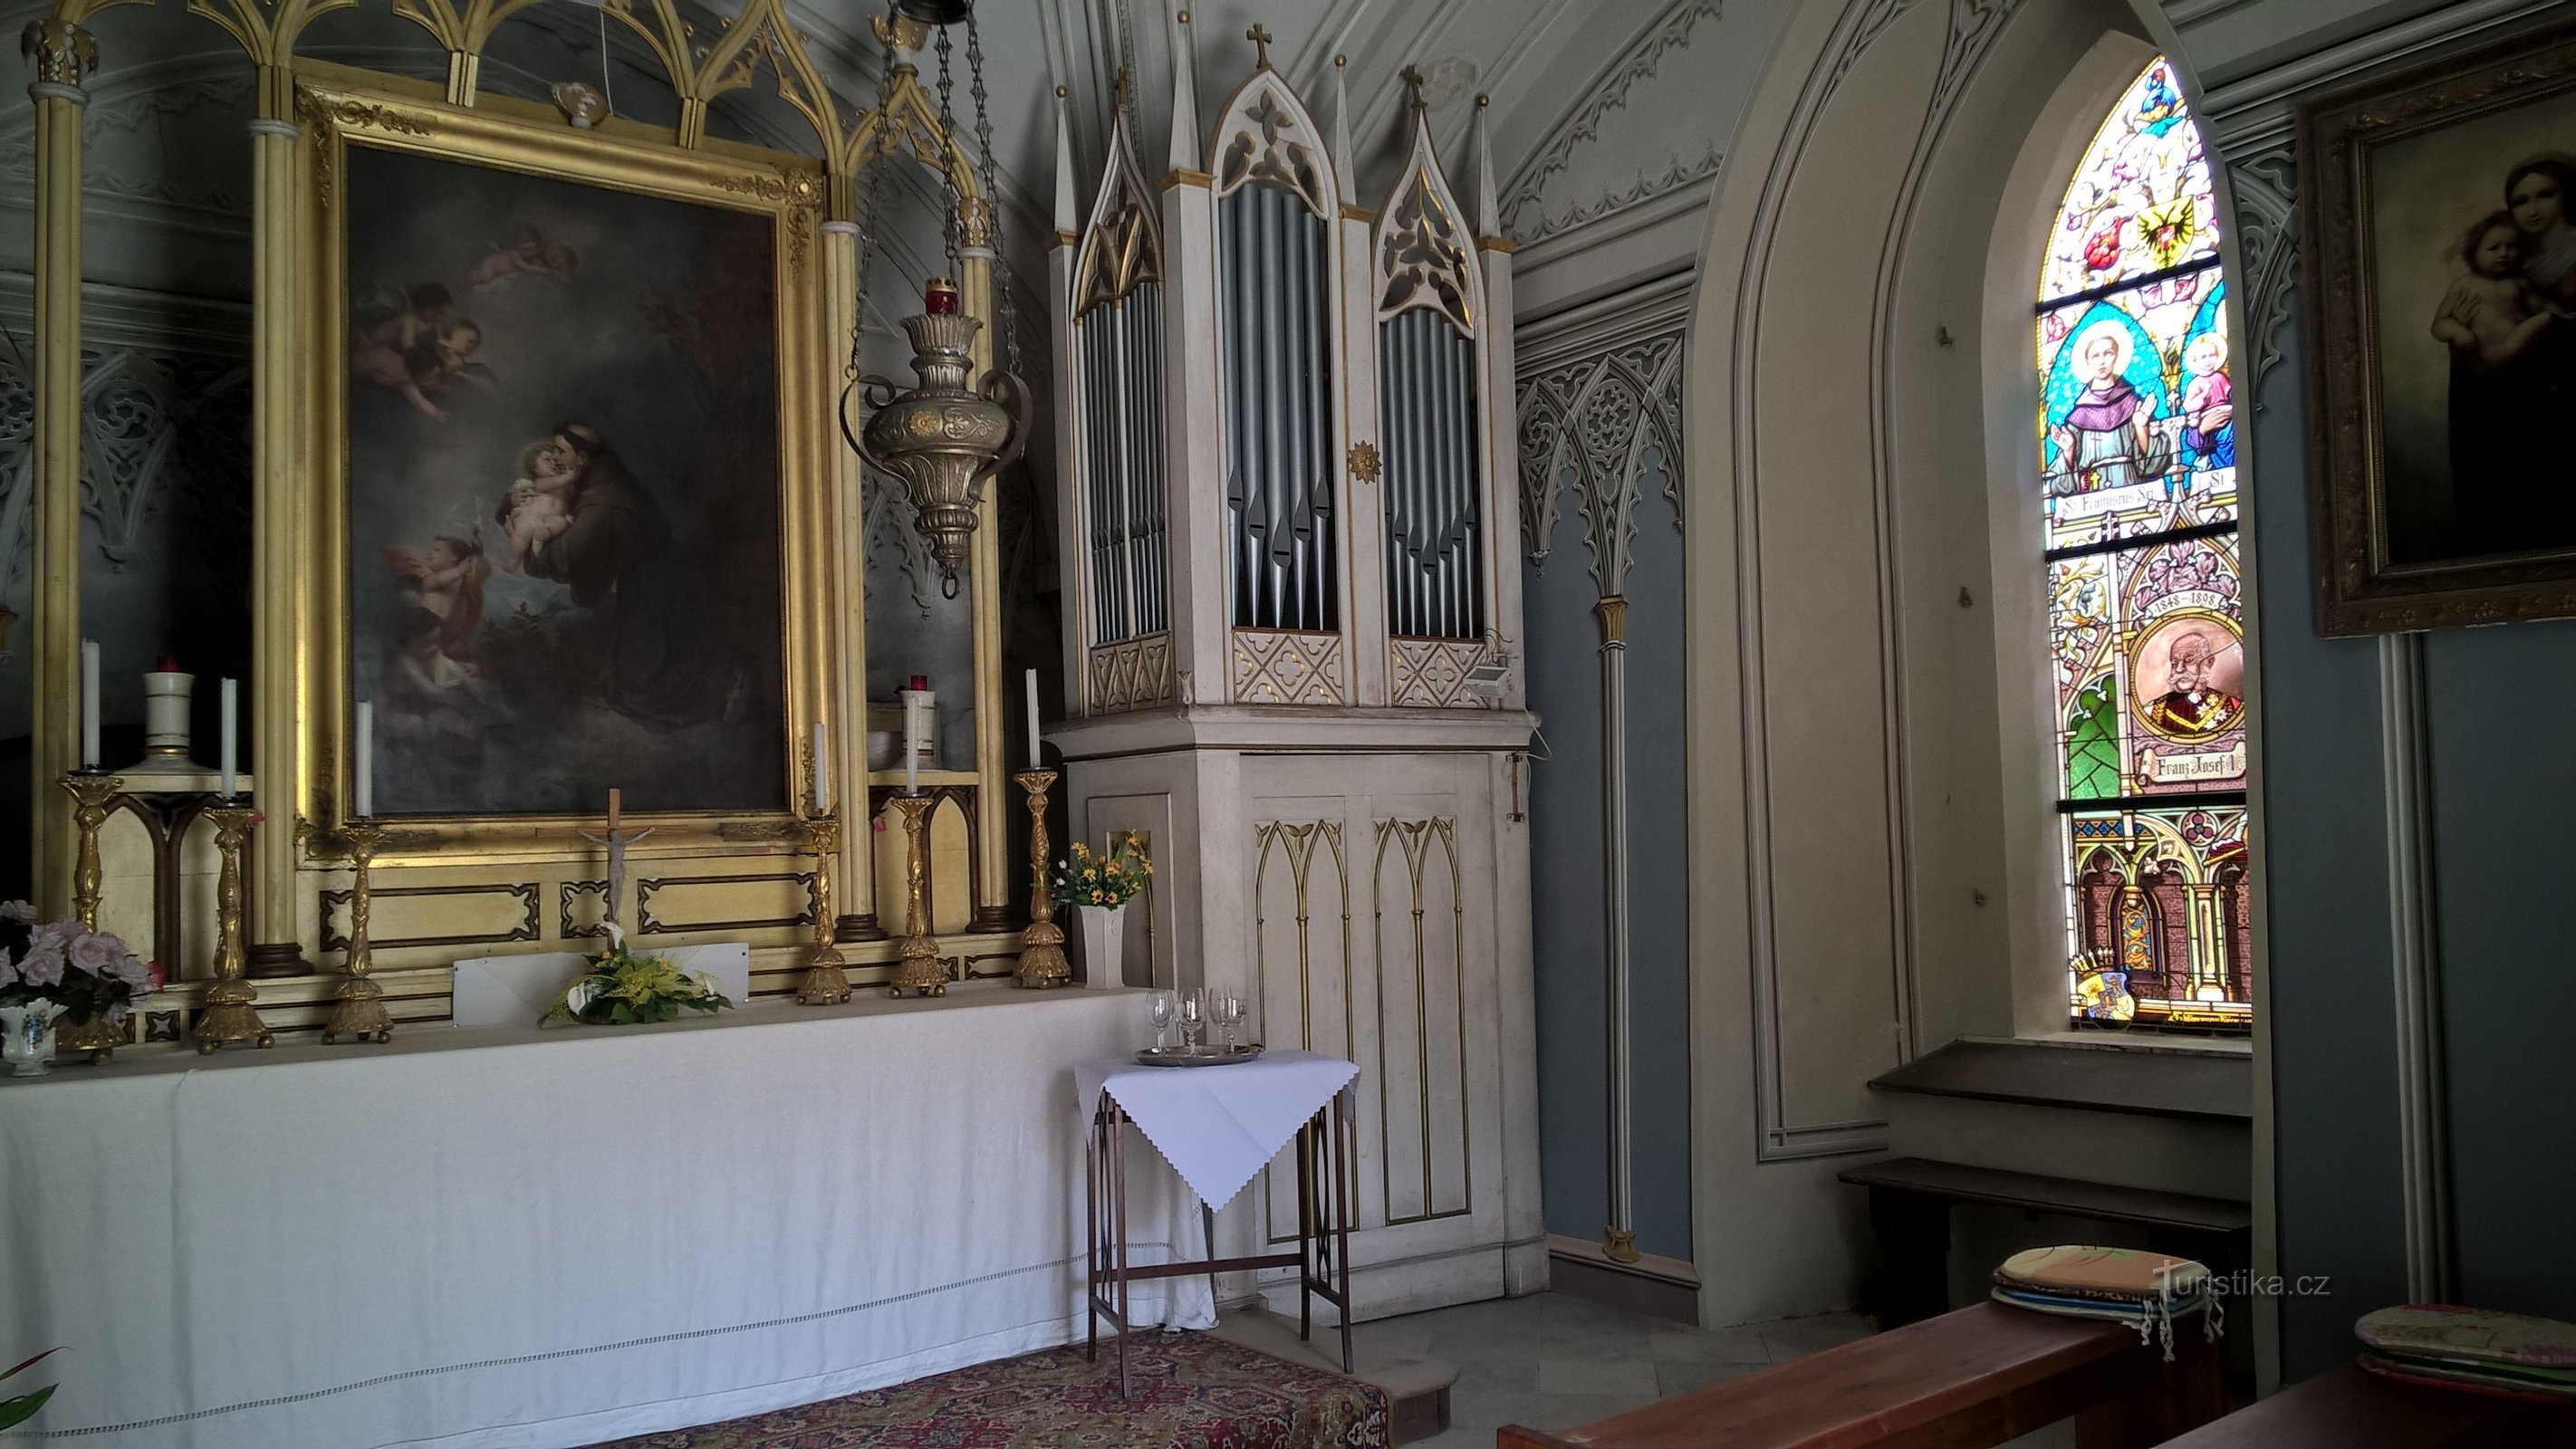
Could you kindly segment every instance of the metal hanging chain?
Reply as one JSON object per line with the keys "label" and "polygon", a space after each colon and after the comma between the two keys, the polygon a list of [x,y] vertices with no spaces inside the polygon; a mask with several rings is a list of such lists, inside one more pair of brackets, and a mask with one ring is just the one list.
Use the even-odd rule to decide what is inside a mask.
{"label": "metal hanging chain", "polygon": [[861,351],[867,317],[869,282],[876,239],[877,216],[882,207],[884,174],[877,164],[878,155],[861,160],[868,181],[859,205],[856,292],[850,353],[845,369],[845,379],[857,379],[862,373]]}
{"label": "metal hanging chain", "polygon": [[[858,158],[859,167],[866,174],[866,187],[857,209],[858,246],[854,312],[849,356],[845,368],[845,379],[855,380],[863,373],[862,350],[878,216],[882,206],[884,173],[878,164],[892,144],[888,106],[894,60],[890,49],[881,69],[876,114],[877,140],[868,153]],[[889,0],[885,13],[889,29],[898,17],[894,2]]]}
{"label": "metal hanging chain", "polygon": [[[953,106],[952,41],[945,25],[936,28],[938,116],[943,141],[953,147],[955,143]],[[962,278],[962,257],[963,227],[959,211],[962,198],[953,172],[946,163],[940,167],[948,202],[943,220],[944,243],[950,278],[954,281]]]}
{"label": "metal hanging chain", "polygon": [[978,23],[971,9],[966,17],[968,54],[977,146],[981,167],[982,205],[986,229],[985,243],[992,255],[993,295],[1004,348],[1006,371],[1015,378],[1021,378],[1020,340],[1015,318],[1012,276],[1003,234],[1002,199],[998,185]]}

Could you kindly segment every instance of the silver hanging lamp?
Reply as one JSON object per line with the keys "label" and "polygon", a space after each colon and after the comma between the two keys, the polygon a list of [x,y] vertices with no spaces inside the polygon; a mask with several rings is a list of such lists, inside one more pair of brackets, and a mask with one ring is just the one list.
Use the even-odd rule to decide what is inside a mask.
{"label": "silver hanging lamp", "polygon": [[[875,30],[891,52],[878,111],[884,143],[861,163],[870,173],[861,225],[858,301],[849,370],[840,410],[844,434],[867,463],[902,483],[916,511],[915,528],[929,540],[946,598],[958,595],[958,572],[967,562],[985,484],[1025,452],[1030,419],[1026,387],[1020,380],[1008,272],[1002,248],[980,41],[970,0],[895,0]],[[929,279],[922,310],[902,322],[914,350],[915,386],[903,389],[885,376],[861,372],[859,357],[876,218],[883,191],[873,166],[892,152],[894,133],[886,107],[897,78],[913,71],[891,53],[918,43],[925,29],[938,36],[941,139],[955,147],[948,27],[961,22],[966,26],[983,197],[968,209],[948,166],[940,167],[950,204],[943,228],[951,275]],[[956,276],[968,246],[989,254],[1007,362],[970,386],[972,344],[983,323],[963,314]]]}

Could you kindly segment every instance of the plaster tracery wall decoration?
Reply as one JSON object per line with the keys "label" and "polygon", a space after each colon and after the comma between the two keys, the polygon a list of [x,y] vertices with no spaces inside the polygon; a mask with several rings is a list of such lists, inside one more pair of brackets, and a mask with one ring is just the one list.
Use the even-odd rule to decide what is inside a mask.
{"label": "plaster tracery wall decoration", "polygon": [[1593,575],[1604,597],[1623,592],[1635,527],[1635,508],[1650,449],[1658,456],[1677,528],[1681,522],[1684,452],[1682,415],[1683,328],[1678,323],[1522,377],[1518,390],[1524,547],[1532,563],[1544,563],[1564,493],[1570,490],[1584,519]]}
{"label": "plaster tracery wall decoration", "polygon": [[[239,359],[159,347],[117,346],[84,351],[81,393],[83,404],[82,513],[97,528],[96,551],[113,572],[121,572],[152,534],[198,527],[203,519],[223,519],[248,538],[248,426],[250,403],[247,369]],[[15,359],[0,359],[0,600],[22,591],[28,564],[33,391]]]}
{"label": "plaster tracery wall decoration", "polygon": [[1505,185],[1500,211],[1504,229],[1524,247],[1716,174],[1722,155],[1714,146],[1689,161],[1676,156],[1669,170],[1659,174],[1639,172],[1633,187],[1605,189],[1596,200],[1578,197],[1560,210],[1550,210],[1551,183],[1573,171],[1575,154],[1599,141],[1605,118],[1629,106],[1633,91],[1654,78],[1670,52],[1687,47],[1697,26],[1722,18],[1721,0],[1681,0],[1656,27],[1634,42]]}

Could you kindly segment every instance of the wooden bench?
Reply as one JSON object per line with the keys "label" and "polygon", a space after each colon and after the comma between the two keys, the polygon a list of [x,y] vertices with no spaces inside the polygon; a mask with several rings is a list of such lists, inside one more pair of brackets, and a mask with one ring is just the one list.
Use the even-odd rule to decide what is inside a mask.
{"label": "wooden bench", "polygon": [[2576,1445],[2576,1407],[2562,1408],[2386,1381],[2347,1363],[2171,1441],[2171,1449],[2527,1449],[2547,1445]]}
{"label": "wooden bench", "polygon": [[2250,1205],[2242,1202],[1993,1169],[1920,1158],[1898,1158],[1846,1169],[1837,1175],[1841,1181],[1869,1189],[1871,1221],[1879,1243],[1881,1263],[1872,1306],[1882,1324],[1903,1325],[1939,1314],[1948,1307],[1948,1256],[1951,1206],[1965,1201],[2146,1227],[2152,1250],[2204,1260],[2221,1273],[2240,1261],[2253,1226]]}
{"label": "wooden bench", "polygon": [[1995,1445],[2077,1414],[2079,1444],[2111,1449],[2157,1444],[2215,1418],[2222,1408],[2218,1354],[2194,1319],[2176,1325],[2174,1362],[2165,1363],[2161,1345],[2142,1344],[2135,1329],[2115,1322],[2043,1315],[1988,1301],[1553,1435],[1513,1425],[1499,1431],[1501,1449],[1855,1449],[1859,1446],[1903,1446],[1907,1449],[1971,1449]]}

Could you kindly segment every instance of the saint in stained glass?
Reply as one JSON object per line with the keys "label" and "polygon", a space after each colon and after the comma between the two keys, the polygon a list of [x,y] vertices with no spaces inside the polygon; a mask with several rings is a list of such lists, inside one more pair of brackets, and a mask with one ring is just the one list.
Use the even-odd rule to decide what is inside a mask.
{"label": "saint in stained glass", "polygon": [[2233,358],[2208,161],[2169,66],[2160,58],[2141,73],[2104,120],[2068,187],[2043,266],[2036,316],[2038,453],[2070,948],[2070,1011],[2081,1022],[2241,1026],[2250,1021],[2244,796],[2247,752],[2242,603],[2235,529],[2238,499]]}

